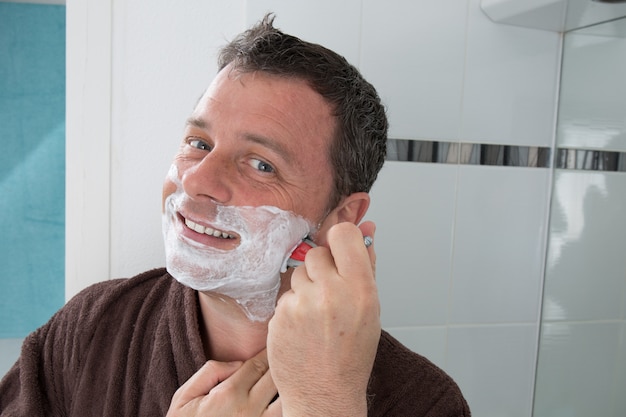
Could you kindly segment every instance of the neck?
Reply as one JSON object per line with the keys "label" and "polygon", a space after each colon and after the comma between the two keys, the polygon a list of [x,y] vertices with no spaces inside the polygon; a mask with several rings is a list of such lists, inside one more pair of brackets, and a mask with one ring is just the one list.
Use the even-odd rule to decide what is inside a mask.
{"label": "neck", "polygon": [[207,359],[222,361],[244,361],[254,356],[266,347],[267,331],[268,322],[260,322],[252,321],[248,318],[243,310],[233,299],[217,294],[198,292],[202,318],[201,323],[202,340]]}

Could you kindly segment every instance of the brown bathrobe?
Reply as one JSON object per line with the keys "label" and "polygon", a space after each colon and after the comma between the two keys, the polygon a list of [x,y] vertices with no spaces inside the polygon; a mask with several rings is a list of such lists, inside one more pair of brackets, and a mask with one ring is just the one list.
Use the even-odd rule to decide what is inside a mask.
{"label": "brown bathrobe", "polygon": [[[75,416],[79,417],[98,416],[165,416],[174,392],[206,362],[199,330],[199,306],[196,292],[178,283],[163,269],[156,269],[131,278],[107,281],[93,285],[72,299],[44,325],[25,339],[20,358],[0,383],[0,416]],[[424,358],[411,352],[383,330],[369,388],[370,407],[369,416],[470,416],[469,409],[457,386],[450,377]]]}

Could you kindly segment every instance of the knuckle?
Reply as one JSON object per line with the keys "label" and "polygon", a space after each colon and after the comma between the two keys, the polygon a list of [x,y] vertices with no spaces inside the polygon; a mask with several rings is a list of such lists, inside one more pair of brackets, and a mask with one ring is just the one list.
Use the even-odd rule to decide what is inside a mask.
{"label": "knuckle", "polygon": [[268,370],[268,366],[266,362],[258,358],[254,358],[249,361],[252,372],[258,376],[259,378],[263,376]]}
{"label": "knuckle", "polygon": [[210,403],[214,401],[221,403],[229,399],[235,398],[237,393],[237,389],[233,385],[226,382],[224,382],[215,386],[207,395],[202,398],[201,402],[205,404]]}

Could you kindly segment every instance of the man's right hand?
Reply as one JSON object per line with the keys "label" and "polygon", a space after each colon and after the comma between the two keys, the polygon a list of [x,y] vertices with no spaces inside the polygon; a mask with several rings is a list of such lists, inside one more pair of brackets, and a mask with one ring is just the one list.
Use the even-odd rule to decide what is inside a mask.
{"label": "man's right hand", "polygon": [[166,417],[211,416],[236,416],[277,417],[282,416],[280,398],[272,402],[277,392],[269,370],[266,352],[265,350],[245,362],[227,362],[209,361],[175,392]]}

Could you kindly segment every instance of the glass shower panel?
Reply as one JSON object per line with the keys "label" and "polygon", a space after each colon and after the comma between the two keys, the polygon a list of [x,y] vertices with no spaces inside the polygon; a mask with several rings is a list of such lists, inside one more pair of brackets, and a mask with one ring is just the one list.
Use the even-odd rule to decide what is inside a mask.
{"label": "glass shower panel", "polygon": [[626,19],[620,19],[566,33],[564,39],[554,178],[540,338],[533,417],[575,416],[622,417],[626,415],[626,95]]}

